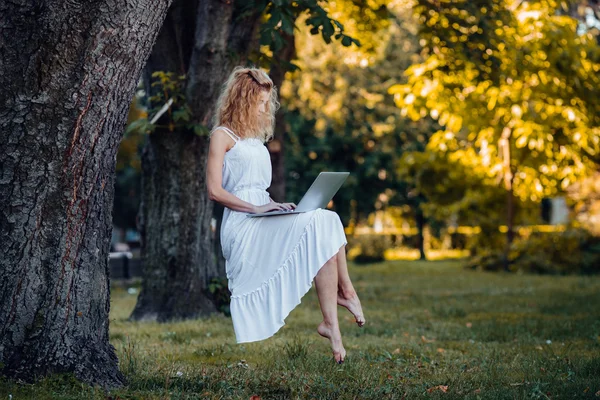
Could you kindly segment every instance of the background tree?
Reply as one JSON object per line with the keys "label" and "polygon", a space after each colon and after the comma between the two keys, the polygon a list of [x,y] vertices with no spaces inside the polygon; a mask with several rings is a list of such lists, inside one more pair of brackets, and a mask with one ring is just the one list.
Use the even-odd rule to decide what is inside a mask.
{"label": "background tree", "polygon": [[[396,71],[379,67],[379,63],[387,61],[384,53],[394,55],[387,51],[390,41],[389,25],[391,16],[384,2],[343,1],[327,5],[332,15],[344,22],[345,29],[360,40],[362,47],[343,47],[338,44],[328,45],[313,37],[307,27],[297,33],[298,65],[300,69],[293,73],[282,89],[282,102],[285,106],[284,111],[290,129],[285,138],[288,198],[297,202],[317,175],[324,170],[348,170],[353,172],[341,191],[336,195],[335,208],[346,225],[366,208],[373,209],[378,196],[393,179],[382,172],[392,160],[395,146],[391,135],[386,138],[383,133],[393,130],[393,122],[384,120],[390,113],[396,114],[392,100],[386,104],[377,90],[381,87],[382,74]],[[356,186],[365,173],[371,180],[371,191],[356,190]],[[378,48],[374,43],[378,41],[387,45]]]}
{"label": "background tree", "polygon": [[[127,129],[118,149],[115,177],[115,192],[113,204],[113,225],[120,230],[119,241],[126,241],[126,229],[136,229],[137,225],[136,216],[139,208],[141,192],[141,162],[140,155],[144,136],[139,130],[133,129]],[[139,100],[137,96],[132,101],[127,119],[127,125],[130,126],[135,121],[141,118],[147,117],[146,113],[139,105]]]}
{"label": "background tree", "polygon": [[361,48],[344,48],[323,45],[310,36],[307,28],[297,35],[300,70],[294,72],[284,86],[283,99],[288,106],[286,117],[291,128],[286,140],[286,163],[290,199],[297,201],[321,170],[349,170],[352,174],[334,200],[334,206],[346,224],[352,225],[366,222],[373,211],[382,210],[389,206],[409,205],[413,211],[409,217],[414,219],[419,231],[418,240],[423,258],[423,230],[426,220],[421,209],[422,196],[415,196],[409,181],[396,173],[396,166],[403,152],[424,149],[433,128],[432,121],[413,121],[399,114],[392,95],[386,93],[390,83],[404,80],[403,71],[413,63],[420,60],[417,28],[410,5],[401,2],[353,1],[338,1],[330,8],[331,14],[345,22],[346,31],[360,40]]}
{"label": "background tree", "polygon": [[107,387],[121,386],[125,379],[118,369],[113,346],[109,342],[109,297],[108,254],[112,228],[112,208],[114,184],[115,156],[136,84],[170,2],[149,0],[141,1],[70,3],[51,1],[0,3],[2,62],[0,66],[1,101],[0,106],[0,240],[2,244],[0,259],[0,369],[2,374],[27,381],[55,372],[70,372],[83,381]]}
{"label": "background tree", "polygon": [[428,151],[453,152],[455,159],[476,161],[471,164],[485,173],[488,181],[501,184],[506,193],[506,215],[507,229],[505,265],[508,269],[508,251],[514,236],[515,197],[523,201],[539,202],[544,197],[553,195],[594,170],[593,159],[600,146],[599,120],[600,116],[600,103],[595,92],[600,82],[600,49],[590,32],[577,33],[578,21],[561,13],[560,5],[544,1],[532,3],[489,0],[482,3],[455,2],[439,5],[424,0],[416,3],[415,10],[421,22],[421,34],[427,59],[422,63],[411,66],[407,71],[408,82],[390,88],[404,114],[415,120],[428,116],[435,118],[442,127],[429,141]]}

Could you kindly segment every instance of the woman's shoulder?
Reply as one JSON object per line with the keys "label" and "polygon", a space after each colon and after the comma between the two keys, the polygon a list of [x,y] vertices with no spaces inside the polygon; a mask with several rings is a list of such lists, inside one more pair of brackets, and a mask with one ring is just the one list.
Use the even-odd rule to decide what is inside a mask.
{"label": "woman's shoulder", "polygon": [[217,126],[212,129],[210,133],[210,136],[214,135],[217,132],[223,132],[220,134],[225,134],[237,142],[237,141],[241,140],[241,137],[234,132],[234,131],[227,127],[220,125],[222,126]]}

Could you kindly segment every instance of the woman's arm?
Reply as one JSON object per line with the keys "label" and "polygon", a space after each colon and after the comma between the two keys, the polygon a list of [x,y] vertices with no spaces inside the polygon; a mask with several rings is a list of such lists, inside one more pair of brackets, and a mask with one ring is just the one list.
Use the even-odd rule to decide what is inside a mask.
{"label": "woman's arm", "polygon": [[206,175],[207,189],[210,200],[216,201],[226,207],[236,211],[252,213],[256,212],[257,206],[243,200],[225,190],[222,186],[222,171],[225,153],[226,153],[233,141],[227,134],[218,128],[211,136],[209,146]]}
{"label": "woman's arm", "polygon": [[257,206],[243,200],[225,190],[222,186],[222,173],[224,157],[226,153],[233,141],[223,130],[217,128],[211,137],[209,147],[206,176],[207,188],[210,200],[216,201],[228,208],[236,211],[252,213],[256,213],[265,212],[273,210],[280,210],[289,208],[289,206],[273,202],[272,200],[265,205]]}

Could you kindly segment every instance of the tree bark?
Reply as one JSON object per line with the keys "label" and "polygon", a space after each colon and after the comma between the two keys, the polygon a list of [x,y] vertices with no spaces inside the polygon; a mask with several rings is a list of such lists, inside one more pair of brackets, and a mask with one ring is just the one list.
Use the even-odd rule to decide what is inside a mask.
{"label": "tree bark", "polygon": [[[208,139],[185,130],[169,132],[156,129],[149,137],[142,157],[142,185],[141,228],[144,239],[142,247],[143,275],[142,289],[135,308],[130,318],[134,320],[153,320],[164,321],[202,317],[215,313],[217,309],[208,290],[208,283],[212,277],[225,277],[224,266],[214,261],[215,245],[210,226],[214,205],[208,198],[205,182]],[[235,65],[245,63],[259,20],[259,12],[240,17],[239,4],[215,0],[190,2],[177,0],[170,11],[148,63],[145,74],[147,82],[152,72],[160,70],[187,74],[185,91],[186,99],[193,113],[193,122],[208,126],[221,86]],[[188,17],[193,9],[195,18]]]}
{"label": "tree bark", "polygon": [[144,274],[142,289],[132,316],[133,320],[153,320],[162,321],[192,318],[217,312],[210,296],[204,289],[209,280],[212,252],[207,246],[211,243],[210,219],[212,215],[212,209],[198,207],[198,203],[208,200],[205,188],[205,139],[188,132],[168,132],[157,130],[151,134],[142,154],[142,200],[141,207],[144,242],[142,248],[142,259]]}
{"label": "tree bark", "polygon": [[108,388],[121,386],[124,382],[113,347],[109,342],[109,278],[108,257],[111,235],[116,155],[130,103],[143,67],[166,13],[171,0],[152,0],[73,3],[47,0],[34,2],[0,2],[0,88],[0,240],[2,247],[0,258],[0,362],[2,375],[28,381],[53,373],[70,372],[82,381]]}
{"label": "tree bark", "polygon": [[505,248],[503,256],[503,267],[506,272],[510,271],[510,250],[514,236],[513,228],[514,214],[514,189],[513,191],[514,174],[513,167],[511,162],[512,152],[511,146],[512,124],[510,124],[504,128],[499,143],[499,151],[501,151],[503,163],[503,178],[504,186],[507,192],[507,232]]}
{"label": "tree bark", "polygon": [[[275,201],[282,202],[286,202],[285,193],[285,181],[284,148],[285,136],[287,133],[287,126],[284,112],[278,112],[276,115],[276,122],[274,135],[274,139],[268,143],[268,149],[270,153],[272,166],[272,183],[268,190],[271,196]],[[280,98],[280,92],[281,86],[285,78],[289,63],[296,58],[295,35],[283,34],[284,45],[270,69],[270,76],[274,84],[277,88],[278,98]]]}
{"label": "tree bark", "polygon": [[510,249],[512,245],[514,238],[514,197],[512,181],[513,181],[511,176],[511,181],[509,189],[507,191],[507,229],[506,242],[504,254],[503,259],[503,266],[505,271],[510,271]]}
{"label": "tree bark", "polygon": [[221,242],[220,238],[220,234],[224,210],[224,206],[218,203],[214,203],[213,217],[216,221],[216,225],[214,234],[213,238],[214,248],[214,259],[216,264],[215,268],[217,272],[217,276],[226,280],[226,261],[223,255]]}
{"label": "tree bark", "polygon": [[417,232],[418,238],[418,244],[420,256],[420,260],[426,260],[425,245],[424,234],[425,220],[422,209],[421,209],[420,205],[416,205],[416,225],[418,233]]}

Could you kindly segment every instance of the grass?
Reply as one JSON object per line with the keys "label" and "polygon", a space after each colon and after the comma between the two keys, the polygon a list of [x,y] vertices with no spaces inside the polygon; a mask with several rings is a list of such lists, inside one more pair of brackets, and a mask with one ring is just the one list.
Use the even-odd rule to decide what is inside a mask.
{"label": "grass", "polygon": [[[124,288],[113,287],[110,336],[130,385],[109,394],[116,399],[248,399],[255,395],[263,399],[411,399],[415,398],[466,399],[522,399],[600,398],[600,277],[581,276],[559,277],[481,273],[462,269],[460,261],[411,262],[390,261],[362,267],[350,265],[350,273],[361,299],[368,324],[358,329],[347,309],[339,308],[340,323],[347,354],[346,363],[335,365],[327,341],[316,333],[316,327],[322,319],[314,286],[286,320],[286,325],[274,336],[262,342],[236,344],[231,320],[223,316],[169,324],[126,322],[137,298]],[[77,383],[68,375],[45,379],[34,385],[20,385],[0,379],[0,399],[49,398],[75,399],[107,397],[101,390]]]}

